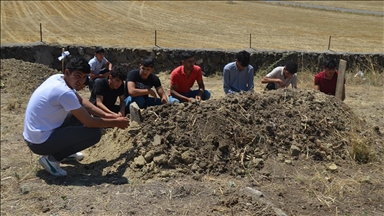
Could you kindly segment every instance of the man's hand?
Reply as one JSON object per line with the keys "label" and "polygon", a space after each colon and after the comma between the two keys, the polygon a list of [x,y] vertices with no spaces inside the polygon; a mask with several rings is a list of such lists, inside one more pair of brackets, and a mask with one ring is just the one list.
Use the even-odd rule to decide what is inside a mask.
{"label": "man's hand", "polygon": [[116,120],[116,127],[121,128],[119,129],[124,129],[128,127],[129,126],[129,122],[130,122],[128,118],[124,117],[118,117]]}
{"label": "man's hand", "polygon": [[119,117],[118,114],[114,113],[105,113],[103,117],[104,118],[110,119],[114,119]]}
{"label": "man's hand", "polygon": [[198,95],[194,98],[198,101],[201,101],[201,96]]}
{"label": "man's hand", "polygon": [[167,97],[163,97],[161,100],[161,103],[164,104],[168,103],[168,98]]}
{"label": "man's hand", "polygon": [[154,102],[155,100],[156,102],[157,98],[156,92],[151,89],[148,89],[149,94],[154,98]]}
{"label": "man's hand", "polygon": [[125,112],[123,111],[119,111],[118,114],[119,117],[125,117]]}
{"label": "man's hand", "polygon": [[281,88],[285,88],[286,87],[285,83],[281,80],[279,78],[278,84],[279,84]]}
{"label": "man's hand", "polygon": [[188,98],[188,102],[195,102],[197,100],[194,98]]}

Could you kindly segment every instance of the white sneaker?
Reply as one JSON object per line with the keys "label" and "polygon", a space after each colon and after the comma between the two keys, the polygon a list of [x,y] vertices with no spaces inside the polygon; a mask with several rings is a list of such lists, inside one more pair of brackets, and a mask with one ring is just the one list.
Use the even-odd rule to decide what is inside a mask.
{"label": "white sneaker", "polygon": [[59,177],[66,176],[67,174],[67,172],[61,168],[60,167],[60,163],[56,161],[51,161],[48,159],[48,155],[44,155],[46,156],[42,156],[39,160],[39,164],[47,171],[54,176]]}
{"label": "white sneaker", "polygon": [[84,158],[84,154],[82,152],[78,152],[76,153],[71,155],[67,157],[60,161],[60,162],[71,161],[80,161]]}

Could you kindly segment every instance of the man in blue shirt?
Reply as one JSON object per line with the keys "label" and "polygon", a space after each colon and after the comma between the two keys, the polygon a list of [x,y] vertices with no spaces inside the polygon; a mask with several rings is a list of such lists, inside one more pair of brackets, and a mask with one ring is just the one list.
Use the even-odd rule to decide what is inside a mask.
{"label": "man in blue shirt", "polygon": [[238,92],[243,91],[254,91],[254,68],[249,64],[250,60],[250,54],[245,51],[241,51],[236,54],[235,62],[228,63],[224,68],[223,73],[223,85],[225,94]]}

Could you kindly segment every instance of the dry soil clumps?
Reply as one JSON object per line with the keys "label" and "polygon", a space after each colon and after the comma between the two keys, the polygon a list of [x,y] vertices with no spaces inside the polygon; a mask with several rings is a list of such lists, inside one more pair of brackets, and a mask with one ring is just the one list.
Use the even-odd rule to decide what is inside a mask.
{"label": "dry soil clumps", "polygon": [[[334,97],[311,90],[293,90],[288,89],[259,93],[246,93],[230,95],[221,99],[192,103],[170,104],[149,108],[143,111],[144,122],[137,134],[133,135],[133,141],[135,158],[131,163],[131,168],[139,170],[148,176],[155,174],[168,176],[177,173],[190,174],[194,173],[219,175],[225,173],[242,176],[255,171],[263,167],[263,162],[268,158],[273,157],[282,162],[291,163],[296,160],[307,159],[332,161],[334,159],[352,159],[350,146],[353,141],[350,135],[360,133],[365,124],[361,119],[357,118],[349,107]],[[361,134],[362,139],[367,140],[371,143],[379,142],[373,130]]]}

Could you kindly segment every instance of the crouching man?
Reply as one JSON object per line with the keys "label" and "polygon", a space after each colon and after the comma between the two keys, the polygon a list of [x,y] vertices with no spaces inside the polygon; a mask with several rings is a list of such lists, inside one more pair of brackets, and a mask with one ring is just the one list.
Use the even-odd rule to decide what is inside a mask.
{"label": "crouching man", "polygon": [[[125,117],[116,117],[99,109],[87,100],[82,98],[76,91],[84,85],[86,79],[90,72],[90,67],[87,61],[82,58],[72,58],[67,64],[64,74],[57,74],[50,77],[39,86],[33,93],[28,103],[25,114],[23,137],[31,151],[42,156],[39,160],[39,164],[47,171],[54,176],[59,177],[68,175],[66,171],[60,167],[60,161],[99,142],[101,135],[101,128],[112,127],[117,127],[123,129],[129,127],[129,119]],[[91,114],[101,117],[92,117]]]}

